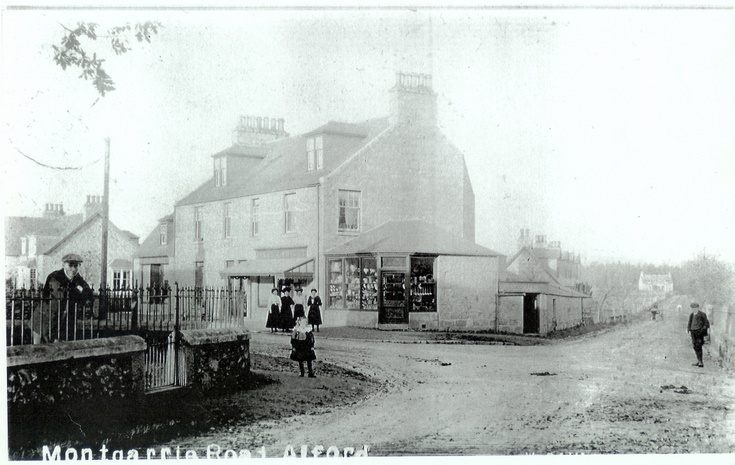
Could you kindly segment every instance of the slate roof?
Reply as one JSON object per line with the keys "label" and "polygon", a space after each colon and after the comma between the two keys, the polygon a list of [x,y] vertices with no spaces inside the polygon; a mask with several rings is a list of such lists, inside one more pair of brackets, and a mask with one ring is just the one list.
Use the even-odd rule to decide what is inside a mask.
{"label": "slate roof", "polygon": [[[215,187],[211,178],[177,203],[176,206],[189,205],[306,187],[318,183],[320,177],[325,176],[342,164],[348,157],[370,142],[388,126],[388,117],[366,121],[359,124],[339,123],[331,122],[314,131],[305,134],[267,142],[264,146],[268,152],[267,156],[255,164],[245,173],[232,170],[228,167],[228,185]],[[323,169],[307,171],[306,141],[309,136],[326,132],[344,134],[355,137],[336,137],[329,140],[330,145],[325,152]],[[237,146],[233,146],[219,153],[230,151],[237,153],[250,149]]]}
{"label": "slate roof", "polygon": [[[92,215],[92,216],[72,230],[50,247],[42,252],[40,248],[38,255],[45,255],[51,253],[79,232],[88,227],[97,219],[102,219],[102,215],[99,212]],[[110,232],[116,232],[119,234],[125,235],[128,239],[136,239],[137,241],[138,236],[120,229],[111,221],[109,221],[109,228]]]}
{"label": "slate roof", "polygon": [[[175,228],[173,224],[174,214],[172,213],[159,219],[159,223],[144,240],[139,248],[134,255],[135,258],[150,257],[173,257],[174,251]],[[164,246],[160,244],[159,228],[161,223],[167,224],[167,242]]]}
{"label": "slate roof", "polygon": [[[519,250],[507,263],[506,270],[521,256],[524,251],[528,252],[535,264],[539,266],[546,275],[548,279],[537,279],[533,282],[546,283],[552,283],[558,286],[563,286],[561,282],[554,276],[554,273],[547,264],[540,260],[536,253],[536,249],[533,249],[527,246],[523,246]],[[522,276],[519,280],[507,278],[506,281],[521,282],[531,282]],[[513,272],[512,276],[520,276],[514,273]]]}
{"label": "slate roof", "polygon": [[25,236],[39,236],[37,248],[39,252],[43,251],[52,246],[54,242],[59,240],[63,237],[70,231],[83,222],[83,214],[66,215],[52,218],[36,217],[25,217],[17,216],[5,218],[5,252],[6,256],[21,256],[21,238]]}
{"label": "slate roof", "polygon": [[365,253],[392,253],[476,256],[503,256],[503,255],[461,237],[452,234],[434,225],[418,220],[389,222],[364,233],[345,243],[328,250],[326,255],[349,255]]}

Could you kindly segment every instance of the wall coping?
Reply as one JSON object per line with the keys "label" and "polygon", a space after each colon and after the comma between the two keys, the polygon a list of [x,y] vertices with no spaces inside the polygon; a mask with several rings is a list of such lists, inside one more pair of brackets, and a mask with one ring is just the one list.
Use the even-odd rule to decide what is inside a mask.
{"label": "wall coping", "polygon": [[190,346],[238,341],[250,339],[250,331],[244,328],[221,328],[217,329],[202,329],[184,330],[180,331],[182,342]]}
{"label": "wall coping", "polygon": [[139,336],[128,335],[122,336],[75,341],[49,343],[30,345],[23,345],[7,347],[7,366],[9,367],[58,361],[137,352],[144,352],[147,347],[145,340]]}

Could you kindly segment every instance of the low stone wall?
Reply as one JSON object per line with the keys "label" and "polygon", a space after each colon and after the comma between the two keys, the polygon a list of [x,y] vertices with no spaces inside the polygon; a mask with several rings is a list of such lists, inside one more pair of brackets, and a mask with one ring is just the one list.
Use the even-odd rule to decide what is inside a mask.
{"label": "low stone wall", "polygon": [[181,331],[181,350],[185,350],[186,358],[186,385],[189,390],[201,393],[206,393],[214,389],[221,390],[227,390],[239,388],[247,381],[250,371],[250,355],[249,350],[250,334],[248,330],[244,329],[206,329]]}
{"label": "low stone wall", "polygon": [[7,347],[7,383],[8,405],[10,410],[29,408],[39,409],[88,401],[99,397],[108,401],[116,399],[130,399],[144,394],[144,362],[146,342],[138,336],[123,336],[109,338],[47,344]]}
{"label": "low stone wall", "polygon": [[710,337],[714,352],[712,355],[718,356],[721,360],[724,366],[730,368],[735,368],[735,309],[726,305],[715,307],[708,309],[708,315],[710,322]]}

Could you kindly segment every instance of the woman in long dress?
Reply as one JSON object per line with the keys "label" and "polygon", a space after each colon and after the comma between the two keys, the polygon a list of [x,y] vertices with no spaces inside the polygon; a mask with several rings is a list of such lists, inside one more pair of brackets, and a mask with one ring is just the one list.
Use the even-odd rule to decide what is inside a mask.
{"label": "woman in long dress", "polygon": [[306,317],[305,308],[306,301],[301,288],[297,288],[295,292],[296,292],[294,299],[294,320],[298,321],[298,317]]}
{"label": "woman in long dress", "polygon": [[319,327],[322,323],[322,320],[320,308],[322,304],[321,298],[317,295],[317,289],[311,289],[311,294],[308,299],[307,304],[309,308],[308,315],[308,324],[312,325],[312,332],[316,325],[316,331],[319,332]]}
{"label": "woman in long dress", "polygon": [[294,327],[295,323],[293,318],[292,309],[294,302],[290,295],[290,288],[284,286],[281,298],[280,326],[280,327],[284,332],[288,332]]}
{"label": "woman in long dress", "polygon": [[280,312],[281,300],[278,294],[278,289],[273,287],[269,302],[270,306],[267,320],[266,327],[271,329],[271,332],[275,332],[280,326]]}

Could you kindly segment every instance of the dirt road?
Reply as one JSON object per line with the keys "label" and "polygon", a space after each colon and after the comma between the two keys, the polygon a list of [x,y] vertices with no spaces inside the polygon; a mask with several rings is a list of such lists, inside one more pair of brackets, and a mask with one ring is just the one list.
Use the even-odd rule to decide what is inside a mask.
{"label": "dirt road", "polygon": [[[379,380],[386,389],[351,407],[333,409],[319,415],[296,415],[277,422],[265,422],[180,440],[182,446],[205,448],[209,444],[217,444],[223,449],[255,449],[265,445],[268,456],[282,456],[289,443],[298,451],[301,445],[347,448],[370,445],[370,455],[459,455],[547,453],[642,453],[735,452],[735,381],[707,355],[704,369],[691,366],[696,360],[685,330],[687,313],[677,314],[670,309],[664,321],[642,321],[574,339],[533,346],[408,344],[320,338],[317,332],[317,349],[320,359]],[[283,357],[287,341],[283,336],[258,333],[252,337],[252,351]],[[303,381],[320,383],[320,377]]]}

